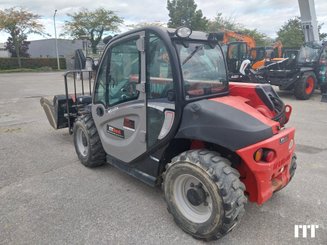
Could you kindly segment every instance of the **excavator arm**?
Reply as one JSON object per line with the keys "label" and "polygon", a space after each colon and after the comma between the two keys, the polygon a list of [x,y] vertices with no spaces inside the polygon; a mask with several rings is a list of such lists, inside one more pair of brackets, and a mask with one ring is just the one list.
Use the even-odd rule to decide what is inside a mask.
{"label": "excavator arm", "polygon": [[230,42],[232,38],[236,40],[237,41],[242,41],[246,43],[249,49],[255,48],[256,47],[256,43],[254,39],[250,36],[241,34],[233,31],[225,30],[224,31],[224,36],[223,43],[226,44]]}
{"label": "excavator arm", "polygon": [[278,54],[278,58],[281,58],[282,56],[282,51],[283,45],[281,41],[279,40],[278,40],[273,44],[272,48],[274,49],[277,48]]}

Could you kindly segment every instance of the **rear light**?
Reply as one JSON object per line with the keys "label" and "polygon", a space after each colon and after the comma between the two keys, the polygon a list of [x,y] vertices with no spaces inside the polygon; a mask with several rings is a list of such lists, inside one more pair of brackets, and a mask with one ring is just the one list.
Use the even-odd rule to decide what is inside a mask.
{"label": "rear light", "polygon": [[274,160],[275,156],[275,152],[273,150],[267,149],[263,149],[261,148],[257,150],[254,154],[254,160],[257,162],[270,162]]}
{"label": "rear light", "polygon": [[263,149],[261,148],[254,153],[254,160],[257,162],[261,161],[261,160],[263,156]]}
{"label": "rear light", "polygon": [[263,155],[263,159],[265,162],[269,162],[273,161],[274,157],[275,159],[275,155],[274,151],[270,150],[266,150]]}

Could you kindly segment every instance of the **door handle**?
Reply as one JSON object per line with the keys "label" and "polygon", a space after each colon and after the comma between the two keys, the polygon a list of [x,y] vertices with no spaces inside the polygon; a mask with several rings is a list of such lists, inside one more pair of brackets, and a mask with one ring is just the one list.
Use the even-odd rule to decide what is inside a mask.
{"label": "door handle", "polygon": [[100,117],[102,117],[104,115],[104,111],[102,107],[100,106],[99,105],[96,109],[96,114]]}

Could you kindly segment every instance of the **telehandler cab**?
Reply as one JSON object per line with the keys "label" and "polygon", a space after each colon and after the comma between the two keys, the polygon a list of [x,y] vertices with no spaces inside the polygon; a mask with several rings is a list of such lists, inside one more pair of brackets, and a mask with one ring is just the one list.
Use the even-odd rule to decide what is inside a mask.
{"label": "telehandler cab", "polygon": [[[244,207],[248,199],[259,204],[266,202],[274,193],[287,185],[293,176],[296,168],[294,135],[295,129],[285,127],[291,113],[291,107],[283,103],[269,84],[229,83],[225,59],[219,42],[219,35],[192,31],[188,28],[171,29],[154,27],[146,27],[115,36],[108,43],[100,61],[93,87],[91,93],[92,75],[88,74],[89,86],[84,86],[82,75],[82,85],[77,84],[76,74],[83,71],[72,71],[65,74],[66,95],[40,99],[41,103],[53,128],[69,128],[69,132],[73,133],[76,152],[82,164],[89,168],[108,163],[152,186],[162,186],[169,212],[173,215],[175,222],[186,232],[199,239],[207,240],[218,239],[233,229],[239,222],[244,212]],[[72,74],[75,90],[70,95],[67,82]],[[89,97],[84,87],[89,87]],[[82,93],[77,93],[77,89],[82,89]]]}

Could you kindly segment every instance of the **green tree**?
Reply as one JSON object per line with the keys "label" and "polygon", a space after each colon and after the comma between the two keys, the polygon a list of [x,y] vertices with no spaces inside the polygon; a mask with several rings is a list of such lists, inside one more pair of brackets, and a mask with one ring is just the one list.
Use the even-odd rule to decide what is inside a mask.
{"label": "green tree", "polygon": [[256,42],[256,46],[270,46],[272,44],[273,40],[266,36],[268,35],[265,34],[260,32],[256,29],[252,29],[242,28],[244,29],[240,29],[239,32],[245,35],[251,36]]}
{"label": "green tree", "polygon": [[19,67],[21,68],[21,57],[20,52],[22,43],[26,39],[27,35],[32,33],[41,35],[45,34],[44,30],[44,26],[39,22],[40,16],[27,11],[21,8],[10,8],[8,9],[0,10],[0,30],[9,34],[12,39],[12,41],[17,57]]}
{"label": "green tree", "polygon": [[167,8],[169,12],[169,16],[170,18],[168,22],[168,27],[175,28],[182,26],[186,26],[191,28],[193,30],[197,30],[206,31],[208,27],[208,20],[207,18],[203,16],[203,14],[201,10],[197,10],[197,6],[194,1],[195,0],[167,0]]}
{"label": "green tree", "polygon": [[282,42],[284,47],[287,47],[300,48],[304,41],[304,36],[301,25],[301,21],[299,17],[295,17],[291,19],[290,19],[285,23],[280,28],[277,33],[278,39]]}
{"label": "green tree", "polygon": [[70,21],[65,21],[64,30],[65,28],[65,33],[77,39],[84,39],[86,38],[90,41],[93,54],[95,54],[97,50],[97,45],[101,40],[104,32],[114,32],[119,30],[119,24],[123,23],[123,19],[117,16],[113,11],[104,9],[105,8],[99,8],[93,11],[84,8],[80,11],[72,14],[67,15],[72,18]]}
{"label": "green tree", "polygon": [[224,31],[226,30],[236,32],[240,34],[249,36],[253,38],[256,42],[257,47],[258,46],[269,46],[272,42],[266,35],[266,34],[260,32],[256,29],[250,29],[246,28],[241,24],[236,22],[234,18],[230,17],[224,17],[222,13],[217,13],[217,15],[213,20],[209,20],[208,29],[208,31],[213,32]]}
{"label": "green tree", "polygon": [[231,17],[223,17],[223,14],[221,13],[217,13],[217,15],[213,20],[209,20],[208,25],[208,31],[213,32],[221,31],[226,30],[234,31],[238,31],[243,28],[243,26],[235,21],[235,19]]}
{"label": "green tree", "polygon": [[[28,57],[30,56],[27,51],[28,51],[29,46],[30,42],[26,41],[27,40],[27,36],[22,35],[19,41],[19,53],[20,57]],[[11,57],[17,57],[16,49],[14,44],[13,41],[12,37],[8,37],[7,41],[5,45],[6,50],[7,50],[11,53]]]}
{"label": "green tree", "polygon": [[323,23],[319,24],[318,23],[318,28],[319,36],[320,40],[326,41],[327,35],[327,33],[323,33],[321,32],[322,26],[325,24]]}
{"label": "green tree", "polygon": [[[302,27],[300,17],[295,17],[290,19],[285,23],[284,23],[277,33],[278,37],[282,42],[284,47],[289,47],[300,48],[301,46],[304,42],[304,34],[302,30]],[[321,33],[321,29],[323,24],[319,24],[318,26],[319,36],[321,40],[323,40],[327,37],[327,33]]]}

